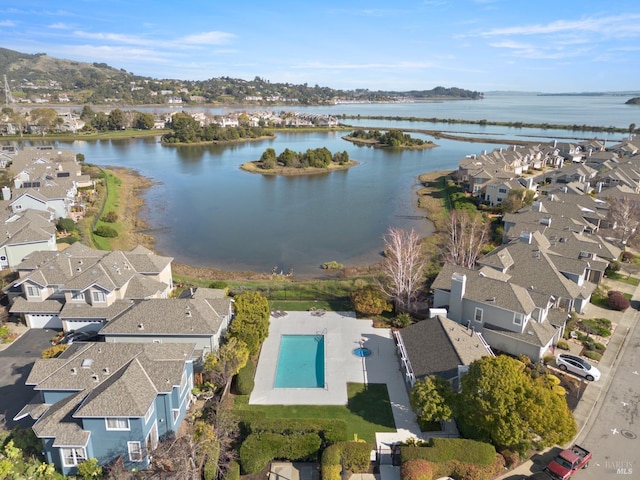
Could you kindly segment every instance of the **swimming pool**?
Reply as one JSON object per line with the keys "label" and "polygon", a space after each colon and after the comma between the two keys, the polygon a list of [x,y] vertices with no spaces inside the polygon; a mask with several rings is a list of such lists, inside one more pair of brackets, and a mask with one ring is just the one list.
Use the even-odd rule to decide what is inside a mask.
{"label": "swimming pool", "polygon": [[281,339],[275,378],[275,388],[324,388],[325,380],[325,354],[324,335],[282,335]]}

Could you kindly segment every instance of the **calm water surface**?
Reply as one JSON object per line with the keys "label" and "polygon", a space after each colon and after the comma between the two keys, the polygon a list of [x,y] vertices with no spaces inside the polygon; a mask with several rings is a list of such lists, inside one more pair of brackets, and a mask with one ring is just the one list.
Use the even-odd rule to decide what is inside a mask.
{"label": "calm water surface", "polygon": [[[431,225],[416,208],[417,175],[424,172],[457,168],[458,161],[466,155],[496,148],[494,144],[471,143],[438,139],[438,148],[416,151],[391,151],[356,146],[341,139],[343,133],[277,133],[277,139],[227,146],[162,147],[156,138],[122,140],[78,141],[65,145],[86,156],[86,161],[100,165],[116,165],[135,169],[158,183],[145,194],[147,206],[142,214],[155,231],[156,249],[180,262],[226,269],[270,272],[274,266],[286,273],[292,267],[297,274],[321,275],[320,264],[333,260],[349,265],[368,264],[379,260],[383,236],[389,226],[412,228],[425,235],[431,231]],[[501,95],[488,97],[484,100],[439,103],[346,105],[285,109],[318,113],[427,117],[578,124],[626,127],[631,123],[640,124],[640,108],[624,105],[625,97],[550,97]],[[280,153],[285,148],[300,151],[324,146],[333,152],[345,150],[361,164],[346,171],[313,176],[268,177],[239,170],[241,163],[257,159],[268,146]],[[484,135],[488,138],[535,138],[542,142],[565,137],[594,138],[593,134],[575,132],[481,126],[359,120],[348,120],[353,125],[438,129]],[[615,142],[623,136],[617,135],[603,137]],[[213,113],[222,113],[225,109],[208,109]]]}

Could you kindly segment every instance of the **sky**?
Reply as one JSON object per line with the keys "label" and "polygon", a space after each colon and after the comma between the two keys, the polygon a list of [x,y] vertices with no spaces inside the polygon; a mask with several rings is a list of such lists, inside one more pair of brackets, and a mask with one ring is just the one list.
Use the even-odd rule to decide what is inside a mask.
{"label": "sky", "polygon": [[239,0],[153,0],[3,0],[0,4],[0,46],[25,53],[45,53],[53,57],[88,62],[103,62],[117,68],[148,77],[199,80],[223,76],[251,80],[257,77],[274,82],[315,85],[337,89],[402,90],[428,90],[438,86],[462,88],[484,92],[497,90],[551,92],[640,91],[640,2],[623,0],[425,0],[421,1]]}

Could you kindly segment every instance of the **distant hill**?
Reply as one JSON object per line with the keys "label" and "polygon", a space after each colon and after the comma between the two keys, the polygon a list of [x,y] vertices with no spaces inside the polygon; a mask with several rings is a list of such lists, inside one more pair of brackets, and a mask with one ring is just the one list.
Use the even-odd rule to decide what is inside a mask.
{"label": "distant hill", "polygon": [[225,105],[229,104],[270,105],[297,104],[312,105],[333,103],[337,100],[346,101],[396,101],[438,99],[482,99],[483,93],[453,87],[447,88],[441,86],[428,90],[404,92],[358,90],[337,90],[326,87],[275,83],[256,77],[250,81],[226,77],[214,78],[202,81],[191,81],[175,79],[157,79],[135,75],[122,69],[116,69],[104,63],[90,63],[54,58],[43,53],[25,54],[0,47],[0,71],[7,76],[13,97],[18,101],[24,101],[57,103],[62,101],[77,104],[112,104],[133,105],[156,104],[194,104],[201,103]]}

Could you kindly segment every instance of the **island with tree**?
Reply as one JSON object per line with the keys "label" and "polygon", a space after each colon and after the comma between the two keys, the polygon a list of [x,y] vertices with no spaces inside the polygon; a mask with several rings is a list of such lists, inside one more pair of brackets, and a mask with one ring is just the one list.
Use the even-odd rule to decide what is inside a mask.
{"label": "island with tree", "polygon": [[203,126],[189,114],[182,112],[174,114],[169,125],[171,132],[162,136],[162,143],[166,145],[185,144],[216,143],[228,143],[242,141],[260,140],[274,137],[274,134],[260,127],[253,127],[246,124],[240,124],[239,126],[225,127],[215,123]]}
{"label": "island with tree", "polygon": [[332,153],[325,147],[314,149],[309,149],[305,152],[296,152],[287,148],[277,156],[274,148],[268,148],[264,151],[259,160],[248,162],[241,165],[242,169],[249,172],[270,175],[300,175],[326,173],[330,171],[347,169],[358,164],[356,161],[350,159],[347,151]]}
{"label": "island with tree", "polygon": [[385,132],[378,130],[371,130],[367,131],[362,129],[357,129],[342,139],[361,145],[373,146],[379,148],[423,149],[438,146],[431,141],[425,141],[421,139],[414,138],[398,129],[392,129]]}
{"label": "island with tree", "polygon": [[625,104],[632,105],[640,105],[640,97],[635,97],[626,101]]}

